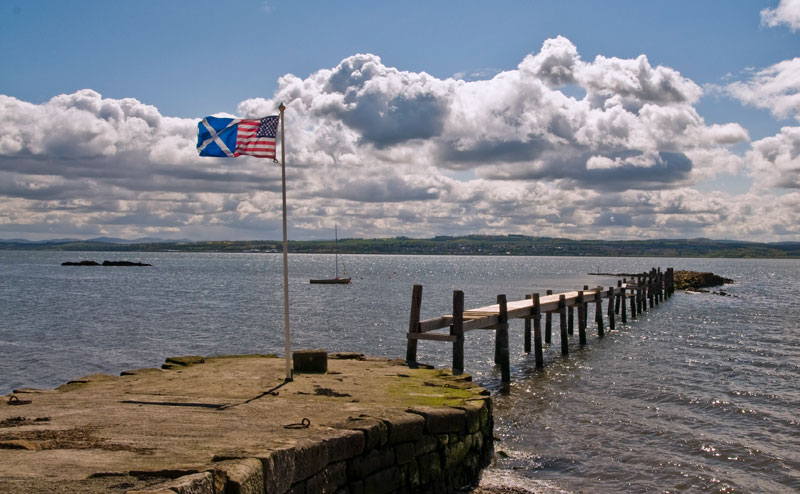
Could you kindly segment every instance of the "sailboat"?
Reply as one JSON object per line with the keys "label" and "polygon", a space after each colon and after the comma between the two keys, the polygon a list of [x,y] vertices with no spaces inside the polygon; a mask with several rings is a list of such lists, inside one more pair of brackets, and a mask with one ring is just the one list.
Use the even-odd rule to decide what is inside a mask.
{"label": "sailboat", "polygon": [[[338,249],[338,226],[335,226],[335,277],[326,279],[311,279],[309,283],[316,284],[351,284],[351,277],[339,277],[339,273],[338,266],[339,268]],[[343,275],[346,276],[347,274],[346,268],[344,268],[344,263],[342,263],[343,267]]]}

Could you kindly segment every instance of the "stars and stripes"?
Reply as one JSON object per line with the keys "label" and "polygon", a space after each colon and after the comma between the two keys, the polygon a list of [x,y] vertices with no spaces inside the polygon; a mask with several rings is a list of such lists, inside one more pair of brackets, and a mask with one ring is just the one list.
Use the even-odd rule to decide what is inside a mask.
{"label": "stars and stripes", "polygon": [[255,120],[240,120],[234,156],[247,155],[263,158],[270,158],[274,159],[276,156],[276,135],[279,116],[270,116]]}
{"label": "stars and stripes", "polygon": [[200,156],[227,157],[235,157],[243,155],[275,159],[276,155],[276,134],[280,116],[269,116],[258,119],[238,119],[211,117],[204,118],[198,125],[198,137],[197,148]]}

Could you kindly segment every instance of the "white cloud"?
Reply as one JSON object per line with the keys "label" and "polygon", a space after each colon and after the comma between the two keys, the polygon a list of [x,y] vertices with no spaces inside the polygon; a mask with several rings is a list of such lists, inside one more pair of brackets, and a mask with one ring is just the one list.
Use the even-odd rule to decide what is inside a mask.
{"label": "white cloud", "polygon": [[[771,222],[758,222],[743,213],[731,214],[731,208],[762,210],[758,197],[699,193],[690,186],[723,173],[741,173],[746,163],[728,147],[748,140],[747,132],[737,123],[706,125],[694,107],[703,91],[673,68],[651,65],[644,54],[631,60],[600,56],[585,62],[568,38],[546,40],[541,50],[524,58],[517,67],[484,80],[468,81],[387,67],[373,54],[356,54],[304,78],[283,75],[273,98],[242,100],[237,113],[244,118],[276,113],[278,103],[285,103],[290,222],[295,238],[314,235],[336,223],[350,236],[430,236],[439,234],[502,233],[611,238],[669,236],[772,236],[776,238],[797,235],[796,228],[770,213]],[[267,161],[247,157],[234,160],[199,158],[195,150],[197,120],[165,117],[155,108],[133,99],[111,99],[87,89],[36,105],[0,94],[0,236],[128,236],[157,235],[199,238],[280,238],[280,168]],[[783,183],[765,171],[770,154],[768,143],[759,141],[748,159],[764,186]],[[775,161],[783,176],[792,171],[787,147],[793,138],[788,131],[778,142]],[[791,203],[774,200],[772,206],[786,212],[793,211]],[[453,171],[467,171],[476,179],[456,181]]]}
{"label": "white cloud", "polygon": [[800,29],[800,0],[780,0],[779,5],[775,8],[766,8],[761,11],[761,23],[766,26],[775,27],[786,23],[793,32]]}
{"label": "white cloud", "polygon": [[776,117],[782,119],[792,117],[800,121],[800,57],[783,61],[754,73],[750,80],[744,82],[738,81],[730,84],[724,88],[730,95],[748,105],[769,110]]}
{"label": "white cloud", "polygon": [[752,143],[752,150],[748,152],[746,158],[750,164],[756,185],[761,189],[772,187],[795,189],[800,189],[800,127],[783,127],[779,134],[756,141]]}
{"label": "white cloud", "polygon": [[[451,170],[491,168],[478,173],[491,178],[572,178],[579,181],[593,181],[603,178],[615,183],[614,187],[653,187],[641,173],[626,183],[627,170],[623,168],[604,178],[591,174],[587,159],[597,155],[613,161],[624,155],[628,162],[661,153],[661,160],[648,160],[651,165],[673,166],[672,182],[686,183],[696,179],[693,164],[686,159],[687,153],[702,150],[724,153],[727,146],[747,139],[746,131],[737,124],[707,127],[693,107],[703,91],[672,68],[651,66],[644,55],[632,60],[598,57],[592,62],[582,62],[575,46],[563,36],[545,41],[540,52],[527,56],[516,70],[503,72],[488,80],[469,82],[452,79],[438,79],[424,73],[411,73],[384,66],[375,55],[358,55],[345,59],[336,68],[320,70],[304,80],[290,75],[281,79],[279,89],[273,100],[251,100],[239,108],[246,114],[252,107],[272,108],[278,100],[287,103],[291,117],[305,130],[292,136],[292,142],[300,142],[299,162],[338,162],[337,156],[347,156],[354,167],[377,161],[429,165]],[[587,95],[578,101],[558,89],[565,84],[582,87]],[[659,172],[651,179],[660,184],[665,175]],[[705,167],[703,177],[715,172]]]}

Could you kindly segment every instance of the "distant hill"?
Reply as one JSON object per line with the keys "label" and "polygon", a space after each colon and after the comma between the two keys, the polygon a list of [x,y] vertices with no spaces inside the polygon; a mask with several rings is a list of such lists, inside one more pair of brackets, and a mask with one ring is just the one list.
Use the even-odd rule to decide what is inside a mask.
{"label": "distant hill", "polygon": [[[664,257],[775,258],[800,258],[800,242],[763,243],[727,240],[695,239],[618,240],[580,240],[546,237],[532,237],[520,235],[470,235],[456,237],[442,236],[426,239],[414,239],[406,237],[371,239],[340,239],[338,244],[339,252],[345,254],[467,255],[581,256]],[[226,241],[167,241],[159,239],[142,239],[132,240],[99,238],[84,241],[67,239],[34,242],[14,240],[0,240],[0,250],[110,251],[133,252],[160,252],[169,251],[192,252],[281,252],[282,242],[275,240]],[[335,249],[334,241],[289,241],[289,250],[293,253],[333,253]]]}
{"label": "distant hill", "polygon": [[55,239],[33,241],[25,239],[0,239],[0,244],[21,244],[52,245],[82,243],[127,244],[172,243],[192,242],[188,239],[174,240],[167,240],[159,238],[145,237],[131,240],[127,239],[108,237],[98,237],[84,240],[71,238]]}
{"label": "distant hill", "polygon": [[192,241],[187,239],[179,240],[166,240],[158,238],[147,237],[130,240],[118,238],[102,237],[86,240],[86,242],[108,243],[115,244],[138,244],[161,243],[175,243],[190,242]]}

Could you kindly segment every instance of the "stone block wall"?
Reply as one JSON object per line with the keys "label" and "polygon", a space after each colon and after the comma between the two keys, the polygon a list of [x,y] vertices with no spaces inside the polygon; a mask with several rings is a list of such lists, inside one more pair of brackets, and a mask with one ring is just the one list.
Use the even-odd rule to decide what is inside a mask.
{"label": "stone block wall", "polygon": [[146,490],[129,491],[129,494],[303,494],[331,493],[338,494],[447,493],[478,483],[481,470],[490,463],[493,453],[493,420],[491,398],[469,400],[462,407],[417,407],[401,412],[389,412],[383,417],[359,416],[331,425],[316,438],[303,439],[284,447],[242,457],[231,455],[217,457],[207,471],[185,476]]}

